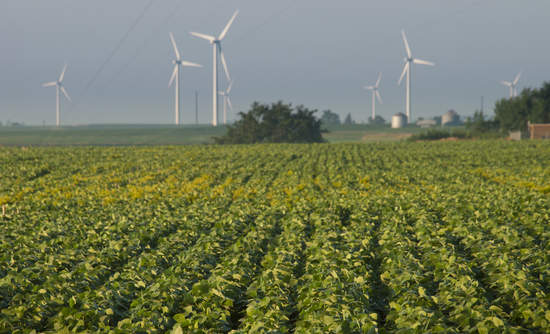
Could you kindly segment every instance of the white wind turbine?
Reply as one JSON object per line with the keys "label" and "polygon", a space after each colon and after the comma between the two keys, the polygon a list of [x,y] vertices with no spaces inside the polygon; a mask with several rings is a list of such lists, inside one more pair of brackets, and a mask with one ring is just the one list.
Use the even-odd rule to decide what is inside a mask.
{"label": "white wind turbine", "polygon": [[510,97],[511,98],[515,97],[518,95],[517,91],[517,87],[516,87],[519,81],[522,74],[522,72],[520,72],[515,78],[512,82],[506,81],[501,81],[501,84],[505,86],[509,87]]}
{"label": "white wind turbine", "polygon": [[230,93],[233,85],[234,80],[231,80],[226,90],[225,91],[221,91],[220,90],[219,95],[223,97],[223,102],[224,106],[223,107],[223,123],[227,125],[227,108],[229,105],[230,110],[233,111],[233,108],[230,97]]}
{"label": "white wind turbine", "polygon": [[213,114],[213,118],[212,122],[213,126],[217,126],[218,122],[218,54],[220,54],[222,64],[225,70],[225,72],[228,81],[231,81],[227,69],[227,64],[224,55],[222,51],[221,42],[225,37],[228,31],[235,19],[239,12],[238,9],[233,15],[221,33],[217,38],[209,35],[193,32],[189,33],[192,35],[206,40],[210,42],[213,46]]}
{"label": "white wind turbine", "polygon": [[379,87],[381,79],[381,73],[379,73],[379,75],[375,85],[373,86],[365,86],[364,88],[367,90],[371,90],[372,92],[372,122],[374,122],[376,115],[375,107],[376,105],[376,99],[378,99],[379,103],[382,104],[383,102],[381,96],[379,92]]}
{"label": "white wind turbine", "polygon": [[44,87],[51,87],[55,86],[56,88],[56,126],[59,127],[60,125],[60,91],[62,92],[66,99],[70,102],[72,101],[71,100],[67,92],[63,86],[62,84],[65,74],[67,67],[67,65],[65,64],[61,73],[57,81],[49,82],[42,85]]}
{"label": "white wind turbine", "polygon": [[404,31],[402,30],[401,32],[407,55],[405,59],[405,65],[402,73],[398,82],[399,86],[401,83],[405,74],[407,74],[406,91],[406,111],[407,121],[411,123],[411,74],[412,64],[435,66],[436,65],[432,62],[427,61],[413,58],[412,53],[410,48]]}
{"label": "white wind turbine", "polygon": [[181,97],[180,92],[181,94],[182,81],[181,83],[182,77],[181,73],[184,67],[202,67],[202,65],[182,60],[181,56],[174,38],[172,33],[169,33],[170,39],[175,52],[176,58],[173,62],[174,66],[174,70],[170,79],[169,83],[169,87],[175,82],[175,124],[178,125],[180,124],[180,109],[182,109]]}

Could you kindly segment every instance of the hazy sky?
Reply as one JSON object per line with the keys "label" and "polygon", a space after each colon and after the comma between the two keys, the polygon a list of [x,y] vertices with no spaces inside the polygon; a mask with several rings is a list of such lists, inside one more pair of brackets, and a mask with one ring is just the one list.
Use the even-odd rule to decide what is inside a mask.
{"label": "hazy sky", "polygon": [[72,105],[63,101],[62,122],[66,124],[101,123],[172,123],[174,90],[167,87],[172,68],[173,54],[167,32],[172,31],[186,59],[203,64],[203,69],[184,69],[184,122],[194,121],[194,91],[199,90],[200,122],[209,122],[211,118],[212,52],[209,43],[189,35],[189,30],[218,35],[236,8],[241,10],[223,45],[235,84],[231,95],[236,111],[247,110],[252,101],[271,102],[282,100],[322,110],[328,108],[344,116],[349,111],[356,120],[366,120],[370,113],[370,92],[364,91],[362,86],[373,84],[379,71],[383,74],[380,92],[385,102],[376,111],[388,120],[392,114],[404,110],[405,86],[397,86],[405,52],[400,35],[401,28],[406,30],[414,56],[436,62],[436,67],[415,66],[413,73],[413,118],[439,115],[451,108],[466,116],[479,107],[481,95],[485,96],[486,109],[492,109],[496,100],[509,93],[498,81],[511,80],[522,69],[523,75],[519,87],[536,87],[550,78],[550,1],[546,0],[406,0],[371,1],[361,0],[285,0],[275,1],[253,0],[155,0],[145,15],[87,90],[95,74],[151,0],[1,0],[0,8],[0,121],[21,121],[28,124],[55,123],[55,88],[41,88],[42,83],[56,79],[65,62],[69,64],[64,85],[73,99]]}

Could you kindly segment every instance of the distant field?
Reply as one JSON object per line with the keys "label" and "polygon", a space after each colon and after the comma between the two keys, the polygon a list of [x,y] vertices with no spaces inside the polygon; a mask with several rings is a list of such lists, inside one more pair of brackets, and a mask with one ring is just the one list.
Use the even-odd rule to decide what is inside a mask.
{"label": "distant field", "polygon": [[417,127],[408,127],[400,129],[391,129],[390,127],[376,126],[372,126],[360,124],[356,124],[352,125],[345,125],[328,127],[329,132],[324,134],[324,138],[330,142],[367,142],[390,141],[395,141],[405,139],[416,133],[425,130]]}
{"label": "distant field", "polygon": [[[207,125],[194,125],[178,127],[167,125],[96,125],[94,126],[80,126],[56,128],[52,127],[0,127],[0,145],[11,146],[65,146],[72,145],[76,146],[95,145],[99,146],[120,145],[171,145],[204,144],[213,143],[213,137],[225,135],[226,128],[222,126],[217,128]],[[374,127],[366,125],[358,124],[357,125],[328,127],[329,132],[323,135],[328,142],[363,142],[394,141],[404,139],[423,130],[415,127],[400,129],[392,129],[388,127]]]}
{"label": "distant field", "polygon": [[164,125],[99,125],[97,126],[81,126],[56,128],[52,127],[0,127],[0,145],[27,145],[50,146],[83,145],[171,145],[194,144],[213,143],[213,137],[224,135],[226,127],[215,128],[208,125],[190,126],[184,126],[180,127]]}

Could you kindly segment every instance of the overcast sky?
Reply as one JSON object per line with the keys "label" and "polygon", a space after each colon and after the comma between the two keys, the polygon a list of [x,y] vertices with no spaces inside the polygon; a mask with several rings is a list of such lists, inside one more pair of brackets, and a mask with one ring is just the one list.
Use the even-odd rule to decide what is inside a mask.
{"label": "overcast sky", "polygon": [[[349,112],[358,121],[366,120],[370,113],[370,94],[361,87],[375,83],[378,71],[383,75],[380,91],[385,103],[377,107],[377,112],[387,119],[397,112],[404,111],[405,87],[397,85],[405,53],[399,30],[405,29],[415,57],[436,62],[437,67],[415,66],[413,73],[412,118],[439,115],[451,108],[467,116],[480,107],[480,96],[485,96],[485,108],[491,111],[497,99],[507,96],[508,90],[498,83],[502,80],[511,80],[520,70],[524,71],[519,87],[536,87],[550,78],[550,0],[399,0],[377,1],[355,0],[285,0],[275,1],[253,0],[104,0],[86,1],[64,0],[0,0],[0,119],[36,124],[55,123],[55,88],[41,88],[41,83],[56,80],[65,62],[69,64],[65,79],[65,87],[73,99],[72,105],[63,100],[62,122],[66,124],[107,123],[172,123],[174,91],[167,87],[172,68],[173,52],[169,43],[168,31],[173,32],[186,60],[204,64],[203,69],[185,68],[183,76],[183,122],[194,122],[194,91],[199,90],[200,122],[209,122],[211,118],[212,48],[206,41],[190,36],[189,30],[218,35],[236,8],[241,12],[222,44],[235,82],[232,95],[235,112],[247,110],[253,101],[270,102],[281,100],[322,110],[330,109],[343,116]],[[134,22],[138,23],[109,61],[107,60]],[[141,20],[136,20],[151,1],[151,5]],[[92,82],[94,76],[106,61],[106,66]]]}

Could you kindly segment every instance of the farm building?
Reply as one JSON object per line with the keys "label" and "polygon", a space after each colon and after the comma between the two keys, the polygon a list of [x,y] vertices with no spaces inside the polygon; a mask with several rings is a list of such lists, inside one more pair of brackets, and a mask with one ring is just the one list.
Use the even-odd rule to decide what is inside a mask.
{"label": "farm building", "polygon": [[433,127],[437,125],[437,121],[432,119],[423,119],[425,120],[420,120],[416,122],[417,126],[421,127],[422,128],[428,128]]}
{"label": "farm building", "polygon": [[528,129],[530,134],[530,138],[533,139],[550,139],[550,124],[534,124],[528,123]]}

